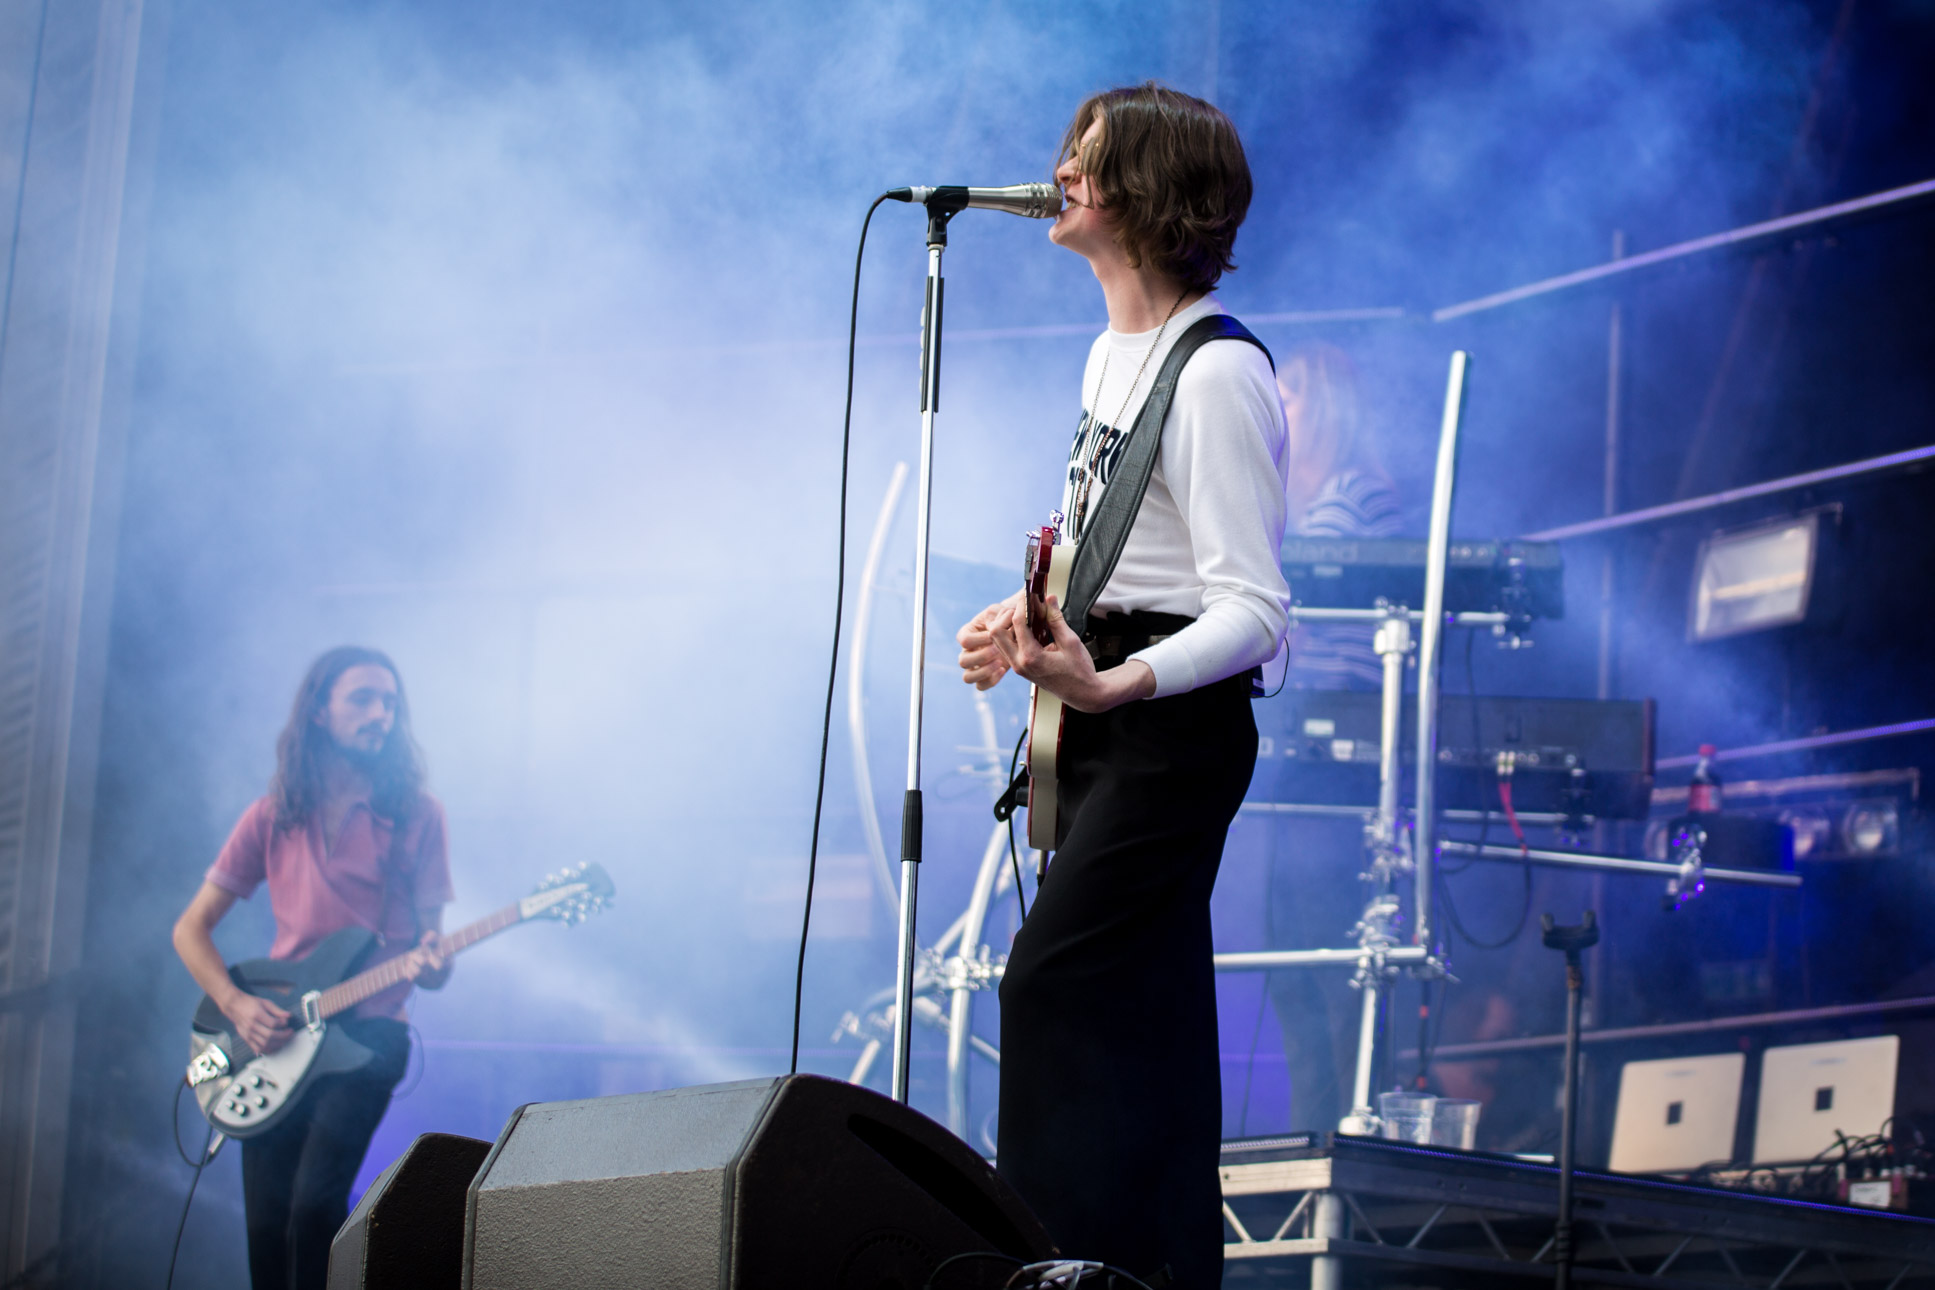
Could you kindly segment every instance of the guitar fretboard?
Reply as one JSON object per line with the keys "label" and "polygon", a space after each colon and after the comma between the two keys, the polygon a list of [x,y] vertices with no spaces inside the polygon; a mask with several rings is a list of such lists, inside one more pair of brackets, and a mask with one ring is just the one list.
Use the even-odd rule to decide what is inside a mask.
{"label": "guitar fretboard", "polygon": [[[406,953],[349,978],[322,992],[320,999],[321,1016],[328,1019],[368,999],[409,979],[406,966],[409,957]],[[513,903],[442,937],[442,949],[447,958],[521,921],[520,904]]]}

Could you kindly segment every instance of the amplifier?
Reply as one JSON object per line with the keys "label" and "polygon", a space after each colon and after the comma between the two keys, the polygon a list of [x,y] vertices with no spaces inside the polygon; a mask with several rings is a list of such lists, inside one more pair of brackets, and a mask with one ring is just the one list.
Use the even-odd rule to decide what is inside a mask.
{"label": "amplifier", "polygon": [[[1437,794],[1441,808],[1498,811],[1500,773],[1509,774],[1515,810],[1590,816],[1603,819],[1644,819],[1649,812],[1653,777],[1655,708],[1652,701],[1442,696],[1440,704]],[[1376,806],[1381,748],[1381,695],[1365,692],[1290,690],[1257,711],[1260,732],[1259,767],[1275,765],[1273,795],[1279,800],[1304,804]],[[1405,796],[1410,796],[1414,781],[1416,696],[1406,695],[1400,729]]]}
{"label": "amplifier", "polygon": [[[1422,540],[1289,537],[1280,548],[1281,565],[1296,604],[1311,608],[1369,608],[1379,599],[1416,609],[1423,605],[1428,543]],[[1449,544],[1444,608],[1450,612],[1507,612],[1529,618],[1554,619],[1563,618],[1563,558],[1557,543],[1491,540],[1453,541]]]}

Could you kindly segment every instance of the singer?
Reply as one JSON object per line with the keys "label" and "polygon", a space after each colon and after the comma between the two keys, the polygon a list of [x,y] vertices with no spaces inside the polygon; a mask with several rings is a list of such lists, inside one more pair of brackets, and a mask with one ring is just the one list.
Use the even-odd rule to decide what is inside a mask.
{"label": "singer", "polygon": [[1253,772],[1258,738],[1250,706],[1252,671],[1280,649],[1290,599],[1276,558],[1285,523],[1285,420],[1268,354],[1244,332],[1203,346],[1187,359],[1159,425],[1138,420],[1168,350],[1195,323],[1224,311],[1211,291],[1226,270],[1253,185],[1233,124],[1208,102],[1150,83],[1102,92],[1082,103],[1065,133],[1055,176],[1067,199],[1049,238],[1088,260],[1104,295],[1110,328],[1092,344],[1062,497],[1070,537],[1081,543],[1134,435],[1160,435],[1153,471],[1113,570],[1081,624],[1050,614],[1053,643],[1043,648],[1018,618],[1019,598],[986,608],[958,632],[963,680],[985,690],[1011,670],[1066,700],[1058,845],[1036,901],[1015,940],[1003,982],[998,1169],[1038,1213],[1063,1253],[1196,1290],[1220,1286],[1223,1242],[1218,1159],[1221,1101],[1209,899],[1228,830]]}

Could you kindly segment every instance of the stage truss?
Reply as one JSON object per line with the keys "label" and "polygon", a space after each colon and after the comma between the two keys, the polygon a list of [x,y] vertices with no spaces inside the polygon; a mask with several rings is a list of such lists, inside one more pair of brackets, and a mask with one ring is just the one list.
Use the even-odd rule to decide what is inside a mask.
{"label": "stage truss", "polygon": [[[1553,1279],[1552,1239],[1557,1207],[1557,1169],[1551,1164],[1339,1135],[1301,1135],[1225,1143],[1222,1168],[1227,1286],[1408,1286],[1469,1287],[1543,1283]],[[1833,1286],[1856,1290],[1935,1286],[1935,1222],[1887,1212],[1832,1206],[1653,1179],[1580,1170],[1575,1175],[1574,1282],[1585,1285],[1696,1289]]]}

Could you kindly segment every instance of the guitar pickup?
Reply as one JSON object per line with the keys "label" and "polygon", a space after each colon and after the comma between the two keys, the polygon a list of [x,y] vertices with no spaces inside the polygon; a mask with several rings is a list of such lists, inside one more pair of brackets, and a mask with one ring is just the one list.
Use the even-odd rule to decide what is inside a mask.
{"label": "guitar pickup", "polygon": [[311,1032],[320,1032],[323,1027],[323,1019],[320,1012],[320,1001],[321,995],[319,991],[310,991],[300,998],[300,1008],[304,1026]]}

